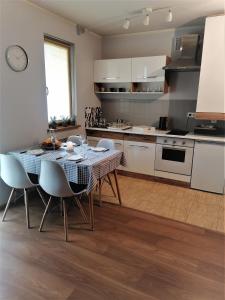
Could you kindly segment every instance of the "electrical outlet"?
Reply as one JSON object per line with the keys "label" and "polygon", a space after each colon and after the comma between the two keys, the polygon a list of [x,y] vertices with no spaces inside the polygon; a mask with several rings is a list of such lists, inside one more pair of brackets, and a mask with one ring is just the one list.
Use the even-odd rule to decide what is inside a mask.
{"label": "electrical outlet", "polygon": [[193,112],[188,112],[187,114],[187,118],[195,118],[195,113]]}

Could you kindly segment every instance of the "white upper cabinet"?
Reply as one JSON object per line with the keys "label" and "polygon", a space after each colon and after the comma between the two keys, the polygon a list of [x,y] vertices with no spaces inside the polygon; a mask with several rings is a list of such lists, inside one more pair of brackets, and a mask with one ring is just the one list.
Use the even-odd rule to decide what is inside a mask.
{"label": "white upper cabinet", "polygon": [[127,82],[131,82],[131,58],[128,58],[124,59],[116,59],[96,60],[94,66],[94,82],[99,83],[109,83],[122,82],[126,83]]}
{"label": "white upper cabinet", "polygon": [[165,72],[163,69],[164,65],[165,67],[167,63],[167,56],[153,56],[151,57],[146,57],[132,58],[132,82],[157,82],[164,81],[165,79]]}
{"label": "white upper cabinet", "polygon": [[225,43],[225,16],[216,16],[214,17],[208,17],[206,20],[204,42],[199,86],[197,105],[197,113],[225,113],[225,96],[224,92],[225,86]]}

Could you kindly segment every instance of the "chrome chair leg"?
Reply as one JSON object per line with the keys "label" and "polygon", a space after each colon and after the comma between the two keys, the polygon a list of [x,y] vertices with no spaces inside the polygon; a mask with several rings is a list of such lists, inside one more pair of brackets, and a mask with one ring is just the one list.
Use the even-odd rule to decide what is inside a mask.
{"label": "chrome chair leg", "polygon": [[15,190],[14,187],[11,191],[10,195],[5,208],[2,218],[2,222],[4,222],[5,218],[7,212],[11,201]]}
{"label": "chrome chair leg", "polygon": [[64,221],[64,225],[65,239],[66,243],[68,240],[68,225],[67,212],[67,208],[66,201],[67,200],[63,199],[63,205]]}
{"label": "chrome chair leg", "polygon": [[42,230],[46,215],[48,211],[52,198],[53,197],[50,197],[44,212],[40,225],[39,229],[40,233]]}
{"label": "chrome chair leg", "polygon": [[76,200],[77,205],[80,210],[82,217],[85,223],[88,223],[88,219],[83,207],[79,199],[75,197],[74,196],[75,202]]}
{"label": "chrome chair leg", "polygon": [[42,194],[41,193],[41,192],[37,186],[36,189],[42,201],[46,208],[46,203],[44,198]]}
{"label": "chrome chair leg", "polygon": [[29,208],[28,197],[28,193],[26,189],[24,189],[24,200],[25,206],[26,218],[27,228],[30,229],[30,223]]}

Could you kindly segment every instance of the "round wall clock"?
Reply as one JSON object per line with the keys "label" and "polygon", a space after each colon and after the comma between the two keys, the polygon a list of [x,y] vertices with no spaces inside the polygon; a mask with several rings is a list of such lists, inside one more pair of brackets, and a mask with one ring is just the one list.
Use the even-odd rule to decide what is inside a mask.
{"label": "round wall clock", "polygon": [[13,46],[9,46],[6,51],[6,59],[7,63],[12,70],[16,72],[20,72],[25,70],[27,68],[28,64],[28,57],[26,52],[21,46],[17,45],[11,45]]}

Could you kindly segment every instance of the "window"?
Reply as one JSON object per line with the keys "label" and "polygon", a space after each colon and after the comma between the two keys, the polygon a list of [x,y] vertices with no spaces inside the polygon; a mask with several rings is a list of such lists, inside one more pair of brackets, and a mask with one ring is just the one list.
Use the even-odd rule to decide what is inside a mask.
{"label": "window", "polygon": [[44,45],[45,63],[46,85],[47,100],[48,114],[48,121],[52,117],[56,117],[57,120],[61,120],[63,116],[64,117],[70,117],[71,115],[72,100],[71,79],[71,58],[72,44],[66,43],[47,37],[45,37]]}

